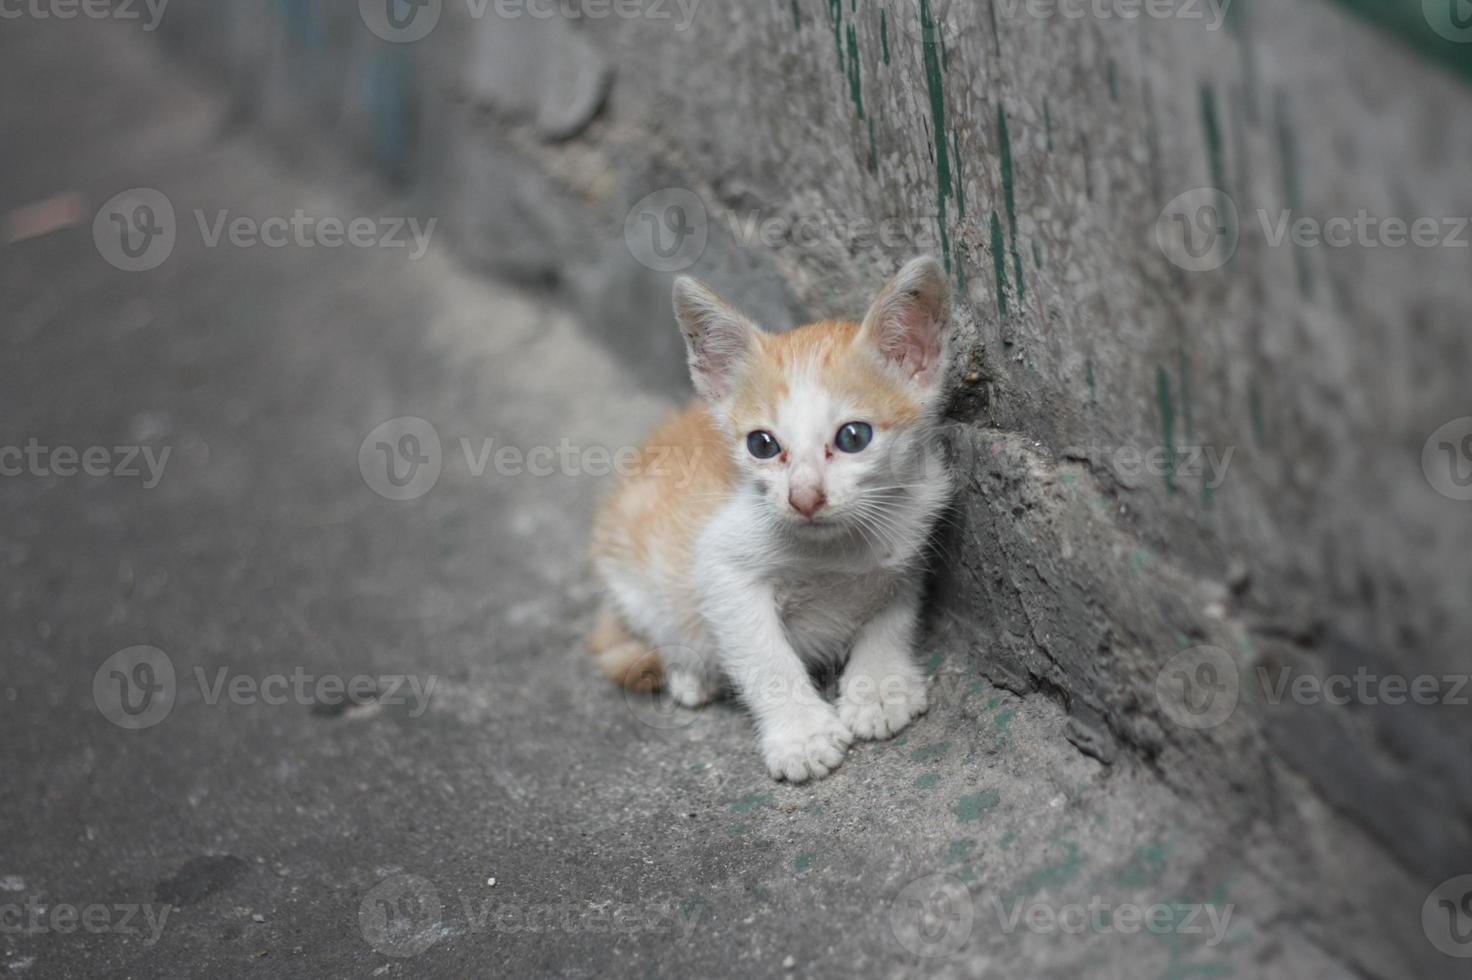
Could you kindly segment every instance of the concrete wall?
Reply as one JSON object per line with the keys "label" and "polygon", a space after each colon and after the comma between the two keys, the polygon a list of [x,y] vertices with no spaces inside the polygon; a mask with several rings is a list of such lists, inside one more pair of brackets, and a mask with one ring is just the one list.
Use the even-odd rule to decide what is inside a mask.
{"label": "concrete wall", "polygon": [[[419,11],[436,26],[417,42],[387,41],[367,28],[387,2],[173,2],[162,25],[185,55],[228,78],[244,117],[271,127],[289,152],[327,132],[435,216],[468,265],[556,290],[654,385],[678,392],[687,383],[666,303],[672,270],[699,274],[775,329],[818,315],[859,314],[884,277],[916,251],[940,253],[956,283],[964,339],[954,417],[966,489],[937,584],[937,630],[1004,684],[1052,693],[1070,707],[1079,746],[1108,760],[1127,753],[1187,792],[1207,794],[1252,832],[1317,834],[1330,813],[1349,818],[1370,842],[1349,868],[1331,848],[1301,847],[1302,880],[1369,892],[1368,907],[1402,894],[1377,875],[1400,875],[1413,897],[1472,867],[1472,710],[1456,705],[1270,706],[1256,669],[1414,676],[1468,671],[1472,505],[1434,490],[1421,451],[1437,427],[1472,412],[1471,233],[1457,221],[1436,224],[1437,247],[1302,247],[1272,241],[1281,216],[1455,219],[1472,215],[1466,160],[1472,148],[1472,47],[1431,0],[1264,3],[996,0],[630,0],[560,4],[586,16],[535,18],[525,3],[434,0]],[[1157,694],[1159,674],[1179,651],[1201,647],[1240,680],[1240,704],[1223,723],[1203,729],[1179,724]],[[1348,960],[1376,975],[1403,962],[1349,938]],[[1172,245],[1177,213],[1195,228],[1192,253]]]}

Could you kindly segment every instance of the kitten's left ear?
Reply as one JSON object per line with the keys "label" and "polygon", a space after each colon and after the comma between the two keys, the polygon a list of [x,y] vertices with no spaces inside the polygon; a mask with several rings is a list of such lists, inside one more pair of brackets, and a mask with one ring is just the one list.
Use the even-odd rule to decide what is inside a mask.
{"label": "kitten's left ear", "polygon": [[861,341],[871,344],[883,359],[916,384],[929,385],[938,380],[943,365],[946,342],[951,317],[950,288],[942,267],[934,257],[924,256],[909,261],[885,287],[866,314],[861,331]]}

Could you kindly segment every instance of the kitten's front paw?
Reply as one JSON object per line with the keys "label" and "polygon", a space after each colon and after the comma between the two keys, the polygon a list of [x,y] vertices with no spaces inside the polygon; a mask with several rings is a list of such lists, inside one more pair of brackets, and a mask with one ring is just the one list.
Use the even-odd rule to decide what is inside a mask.
{"label": "kitten's front paw", "polygon": [[927,710],[928,704],[925,680],[917,674],[906,673],[878,678],[863,675],[843,677],[838,705],[838,717],[857,738],[870,740],[886,739],[896,735]]}
{"label": "kitten's front paw", "polygon": [[763,737],[763,753],[768,770],[773,778],[798,783],[825,776],[840,764],[852,740],[852,734],[832,709],[826,707],[777,724]]}

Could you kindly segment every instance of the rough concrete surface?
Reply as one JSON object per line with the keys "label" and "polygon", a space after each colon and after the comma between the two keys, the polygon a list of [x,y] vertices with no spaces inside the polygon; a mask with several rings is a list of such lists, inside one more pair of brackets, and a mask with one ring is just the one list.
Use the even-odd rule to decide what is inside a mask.
{"label": "rough concrete surface", "polygon": [[[28,474],[0,479],[3,650],[0,954],[12,975],[1453,977],[1467,962],[1439,952],[1421,915],[1439,881],[1471,871],[1466,708],[1273,707],[1245,679],[1239,709],[1207,730],[1177,724],[1155,690],[1175,651],[1208,645],[1253,668],[1465,672],[1467,508],[1429,492],[1416,458],[1433,428],[1466,410],[1466,253],[1294,255],[1244,235],[1231,275],[1175,271],[1149,240],[1156,213],[1177,192],[1228,182],[1245,216],[1261,195],[1305,194],[1324,216],[1351,207],[1466,215],[1467,94],[1452,76],[1327,2],[1294,14],[1255,3],[1231,34],[1133,32],[1114,22],[998,22],[992,5],[911,5],[709,4],[683,33],[631,21],[527,28],[537,82],[465,59],[516,48],[454,3],[424,43],[381,45],[350,5],[175,3],[161,45],[129,23],[22,19],[0,29],[0,214],[75,189],[89,210],[81,225],[0,248],[0,445],[170,448],[161,480]],[[795,789],[765,777],[745,717],[729,705],[694,713],[618,693],[592,674],[579,647],[593,607],[584,528],[607,478],[475,472],[486,447],[627,446],[682,395],[677,340],[665,317],[668,275],[635,264],[622,225],[634,202],[662,187],[692,187],[713,219],[695,269],[776,328],[811,314],[855,313],[904,252],[932,245],[953,261],[964,338],[952,443],[967,488],[944,537],[925,647],[934,709],[899,740],[857,748],[829,780]],[[195,213],[438,218],[428,254],[386,248],[207,247]],[[425,704],[236,703],[210,693],[222,667],[227,677],[401,675],[436,683]],[[129,274],[102,261],[90,215],[116,192],[156,188],[176,210],[177,244],[157,269]],[[111,654],[142,644],[164,651],[177,676],[173,711],[153,727],[125,732],[101,711],[93,682]],[[728,230],[750,207],[771,215],[900,216],[899,245],[744,246]],[[375,427],[405,415],[427,420],[441,443],[439,481],[415,500],[391,501],[371,485]],[[1118,449],[1202,446],[1240,453],[1223,485],[1120,472]],[[108,907],[110,929],[66,931],[45,917],[59,905]],[[154,942],[141,913],[127,931],[118,909],[141,905],[165,918]],[[1344,66],[1372,61],[1392,82],[1355,81]],[[45,928],[8,929],[7,908],[43,916]],[[1163,910],[1158,929],[1132,925],[1126,906]],[[955,131],[935,140],[937,99]]]}

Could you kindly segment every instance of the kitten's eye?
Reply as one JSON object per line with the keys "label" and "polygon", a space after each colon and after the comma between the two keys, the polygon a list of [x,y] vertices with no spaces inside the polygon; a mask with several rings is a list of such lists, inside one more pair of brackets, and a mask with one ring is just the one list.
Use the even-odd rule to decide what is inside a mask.
{"label": "kitten's eye", "polygon": [[858,453],[869,445],[873,436],[872,426],[864,422],[853,422],[845,424],[838,432],[835,441],[837,448],[846,453]]}
{"label": "kitten's eye", "polygon": [[772,434],[764,430],[758,430],[749,434],[747,438],[747,448],[754,457],[765,460],[777,456],[781,451],[780,445]]}

